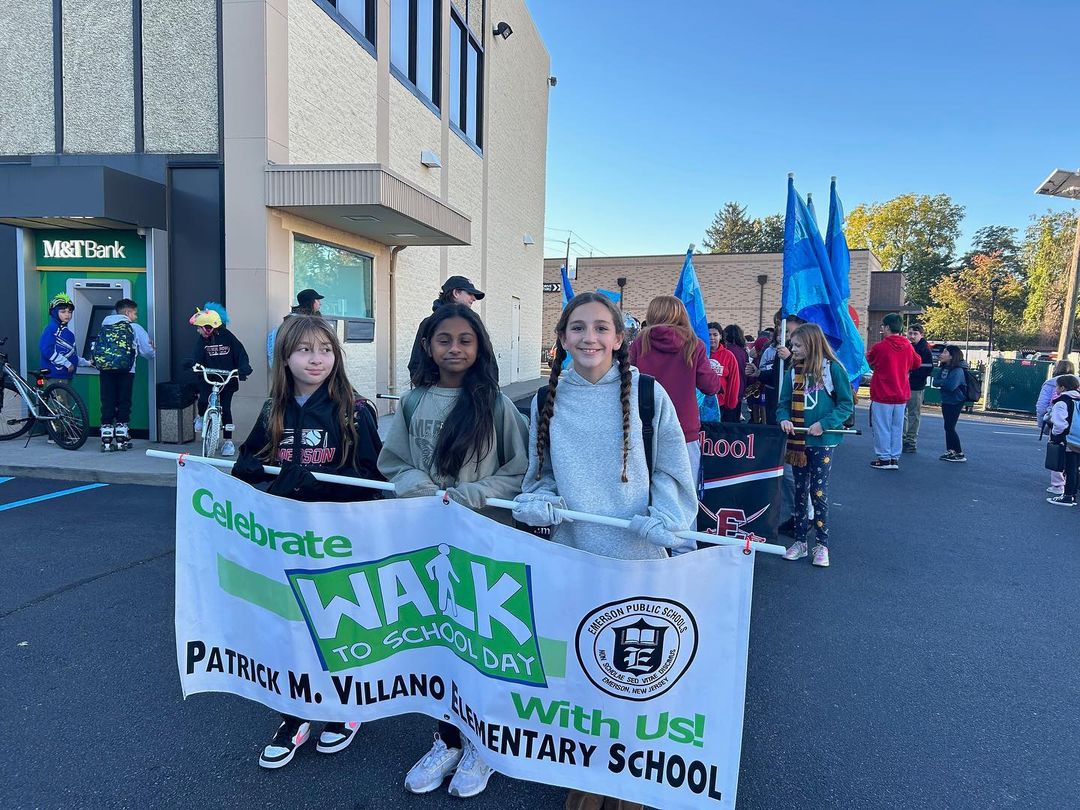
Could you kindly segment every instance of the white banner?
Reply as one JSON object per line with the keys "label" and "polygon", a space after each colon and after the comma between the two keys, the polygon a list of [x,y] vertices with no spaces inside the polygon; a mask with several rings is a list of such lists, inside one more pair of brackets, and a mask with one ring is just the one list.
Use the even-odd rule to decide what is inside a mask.
{"label": "white banner", "polygon": [[203,464],[188,462],[177,473],[176,639],[183,694],[214,691],[243,695],[287,714],[323,721],[368,720],[416,711],[454,724],[478,746],[485,762],[508,776],[571,787],[666,808],[734,807],[739,768],[754,557],[735,547],[714,547],[667,560],[631,561],[597,557],[517,531],[435,497],[346,504],[308,504],[272,497]]}

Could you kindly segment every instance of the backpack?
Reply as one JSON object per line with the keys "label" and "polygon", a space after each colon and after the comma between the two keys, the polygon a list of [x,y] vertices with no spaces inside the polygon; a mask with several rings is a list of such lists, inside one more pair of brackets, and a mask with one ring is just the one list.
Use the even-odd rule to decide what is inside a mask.
{"label": "backpack", "polygon": [[131,323],[125,320],[101,326],[92,348],[92,361],[94,366],[101,371],[130,371],[135,361],[137,351],[135,333]]}
{"label": "backpack", "polygon": [[[1068,426],[1066,431],[1057,442],[1075,446],[1080,446],[1080,420],[1074,419],[1076,400],[1071,397],[1064,397],[1063,401],[1066,403],[1067,411],[1067,418]],[[1051,429],[1050,443],[1054,442],[1054,436]],[[1054,402],[1060,401],[1055,398]]]}
{"label": "backpack", "polygon": [[982,387],[981,380],[971,369],[965,366],[963,368],[964,376],[965,402],[974,403],[980,399]]}
{"label": "backpack", "polygon": [[[655,409],[654,390],[655,378],[645,374],[639,374],[638,397],[639,416],[641,424],[643,444],[648,472],[651,481],[654,465],[654,421]],[[549,387],[545,386],[537,390],[537,414],[541,413],[544,407],[548,393]]]}
{"label": "backpack", "polygon": [[[496,426],[496,448],[498,465],[500,469],[506,462],[503,433],[498,427],[504,419],[505,407],[505,397],[500,393],[496,398],[493,418]],[[425,392],[423,388],[413,388],[401,399],[401,405],[403,416],[407,429],[411,426],[411,419]]]}

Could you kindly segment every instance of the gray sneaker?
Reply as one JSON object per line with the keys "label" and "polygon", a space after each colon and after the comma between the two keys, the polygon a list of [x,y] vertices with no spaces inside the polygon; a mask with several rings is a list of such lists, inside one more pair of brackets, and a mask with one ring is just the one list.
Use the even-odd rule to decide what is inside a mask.
{"label": "gray sneaker", "polygon": [[463,751],[458,748],[449,748],[436,732],[433,746],[408,772],[405,782],[405,788],[412,793],[421,794],[430,792],[438,788],[446,777],[457,767],[463,756]]}
{"label": "gray sneaker", "polygon": [[798,541],[789,546],[783,555],[783,558],[787,560],[798,560],[807,556],[807,543],[802,541]]}
{"label": "gray sneaker", "polygon": [[814,546],[812,554],[813,554],[812,565],[820,567],[829,567],[830,564],[828,547],[819,543]]}
{"label": "gray sneaker", "polygon": [[464,753],[451,781],[449,788],[449,795],[460,798],[468,798],[478,795],[484,791],[490,778],[494,771],[480,757],[477,749],[469,740],[464,740]]}

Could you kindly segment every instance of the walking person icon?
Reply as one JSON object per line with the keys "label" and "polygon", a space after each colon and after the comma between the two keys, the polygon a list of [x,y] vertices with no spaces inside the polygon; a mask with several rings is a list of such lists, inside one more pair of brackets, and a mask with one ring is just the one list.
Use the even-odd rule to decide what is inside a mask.
{"label": "walking person icon", "polygon": [[439,555],[433,558],[427,565],[425,569],[430,578],[439,585],[438,603],[440,611],[445,615],[458,616],[458,610],[454,590],[451,580],[460,584],[460,579],[454,570],[449,557],[450,548],[447,544],[443,543],[438,545]]}

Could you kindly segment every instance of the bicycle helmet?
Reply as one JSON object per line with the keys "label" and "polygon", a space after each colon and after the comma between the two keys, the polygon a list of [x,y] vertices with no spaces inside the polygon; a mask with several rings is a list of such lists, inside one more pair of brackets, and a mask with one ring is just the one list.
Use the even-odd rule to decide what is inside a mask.
{"label": "bicycle helmet", "polygon": [[193,326],[200,327],[209,327],[216,329],[229,322],[229,318],[227,312],[223,306],[214,302],[207,302],[202,309],[196,308],[195,313],[189,321]]}
{"label": "bicycle helmet", "polygon": [[71,298],[65,293],[58,293],[49,301],[49,313],[51,317],[55,317],[58,309],[63,308],[67,308],[73,311],[75,310],[75,305]]}

